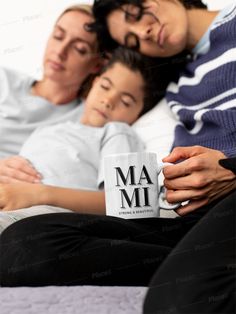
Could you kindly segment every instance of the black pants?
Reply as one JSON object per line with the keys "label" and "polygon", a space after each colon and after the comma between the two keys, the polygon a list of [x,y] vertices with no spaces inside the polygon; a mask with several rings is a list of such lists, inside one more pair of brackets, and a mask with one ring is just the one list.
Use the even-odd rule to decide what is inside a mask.
{"label": "black pants", "polygon": [[[173,270],[173,276],[178,275],[178,269],[193,269],[189,266],[193,261],[196,268],[204,269],[204,265],[210,265],[214,259],[210,244],[219,239],[225,244],[227,229],[230,233],[231,238],[235,240],[235,221],[231,218],[226,221],[229,209],[235,209],[235,191],[223,203],[212,204],[210,208],[205,208],[185,217],[173,219],[151,219],[125,220],[116,218],[90,215],[84,215],[72,213],[42,215],[24,219],[8,227],[3,233],[0,239],[0,278],[2,286],[26,286],[95,284],[100,285],[147,285],[150,279],[160,265],[164,266],[174,254],[176,246],[176,250],[185,240],[191,248],[191,243],[196,246],[198,239],[206,239],[203,243],[199,240],[199,249],[195,252],[202,252],[203,258],[195,261],[196,256],[176,262],[168,267]],[[232,270],[235,261],[231,243],[226,249],[224,245],[218,247],[221,254],[215,255],[215,260],[222,265],[232,265]],[[218,215],[222,215],[222,219],[218,219],[219,226],[215,226],[216,219],[205,219],[210,215],[214,215],[216,208],[220,208]],[[230,253],[230,259],[227,254],[228,249]],[[201,250],[201,245],[206,247]],[[156,294],[156,298],[161,299]],[[231,211],[235,214],[235,210]]]}
{"label": "black pants", "polygon": [[145,301],[144,308],[144,314],[173,313],[236,313],[236,193],[230,195],[222,201],[210,211],[201,219],[172,251],[157,271],[152,279]]}

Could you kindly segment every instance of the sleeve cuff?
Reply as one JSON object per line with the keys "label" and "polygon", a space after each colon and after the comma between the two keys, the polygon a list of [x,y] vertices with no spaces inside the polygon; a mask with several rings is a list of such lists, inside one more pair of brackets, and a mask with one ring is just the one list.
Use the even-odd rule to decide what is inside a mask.
{"label": "sleeve cuff", "polygon": [[236,174],[236,157],[232,157],[234,158],[221,159],[219,160],[219,164],[224,168],[230,170],[235,174]]}

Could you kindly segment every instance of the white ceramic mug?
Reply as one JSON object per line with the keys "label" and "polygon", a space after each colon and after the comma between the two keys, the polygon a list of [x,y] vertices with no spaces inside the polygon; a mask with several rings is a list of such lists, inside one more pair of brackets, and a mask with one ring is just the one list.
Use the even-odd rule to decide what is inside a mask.
{"label": "white ceramic mug", "polygon": [[159,217],[160,215],[159,192],[158,175],[165,166],[170,164],[157,162],[157,154],[150,152],[139,152],[135,153],[128,153],[104,156],[104,176],[106,205],[106,215],[129,219]]}

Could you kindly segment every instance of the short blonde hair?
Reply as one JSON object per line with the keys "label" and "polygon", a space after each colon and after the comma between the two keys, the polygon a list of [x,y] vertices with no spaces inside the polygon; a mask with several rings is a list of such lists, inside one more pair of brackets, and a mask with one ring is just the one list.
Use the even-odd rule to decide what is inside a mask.
{"label": "short blonde hair", "polygon": [[93,17],[92,8],[92,6],[87,4],[76,4],[78,5],[73,5],[66,8],[61,14],[58,18],[59,20],[61,16],[68,12],[73,11],[78,11],[86,14],[92,17]]}

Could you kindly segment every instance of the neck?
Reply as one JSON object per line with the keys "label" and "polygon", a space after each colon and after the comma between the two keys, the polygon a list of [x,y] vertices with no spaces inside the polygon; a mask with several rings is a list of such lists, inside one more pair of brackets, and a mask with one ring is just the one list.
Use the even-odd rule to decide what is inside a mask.
{"label": "neck", "polygon": [[197,44],[201,38],[207,30],[213,21],[216,16],[219,12],[220,11],[210,11],[203,9],[191,9],[187,11],[189,30],[188,28],[187,47],[188,50],[192,50]]}
{"label": "neck", "polygon": [[42,97],[46,99],[50,102],[56,105],[65,104],[70,102],[76,99],[78,94],[78,85],[74,86],[64,86],[55,82],[54,82],[50,80],[44,79],[36,82],[32,87],[31,91],[33,95]]}

